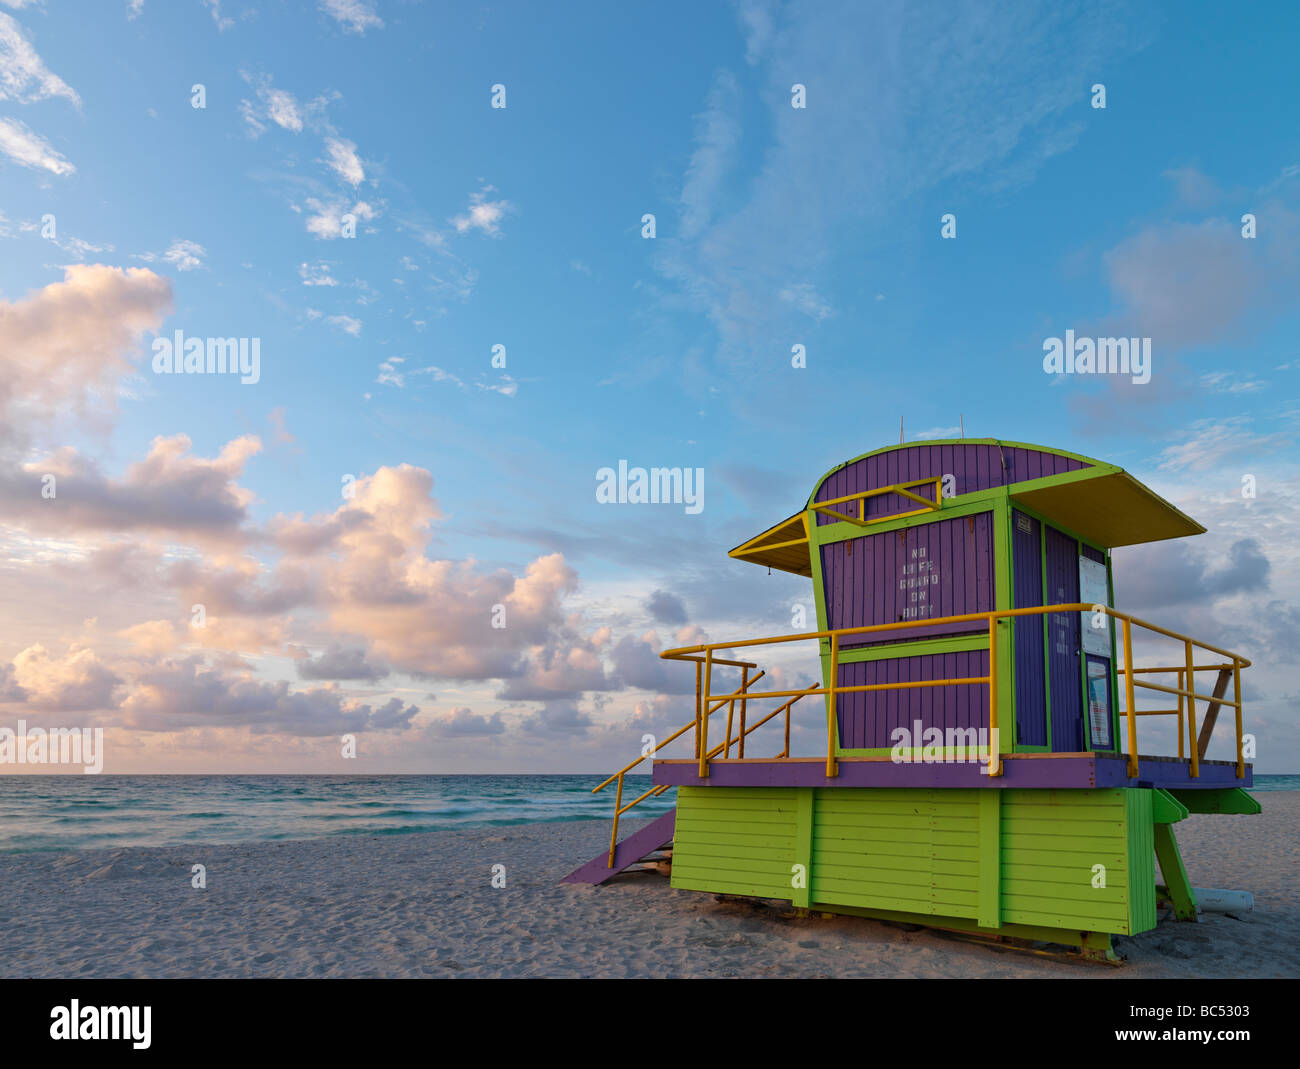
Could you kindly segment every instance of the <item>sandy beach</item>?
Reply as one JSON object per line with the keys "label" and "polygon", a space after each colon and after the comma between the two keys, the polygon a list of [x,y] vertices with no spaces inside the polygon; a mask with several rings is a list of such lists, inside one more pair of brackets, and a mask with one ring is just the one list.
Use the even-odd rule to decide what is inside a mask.
{"label": "sandy beach", "polygon": [[[0,857],[0,897],[8,914],[0,935],[0,976],[11,977],[875,977],[1292,977],[1300,975],[1300,892],[1296,885],[1300,792],[1263,792],[1263,814],[1249,817],[1192,816],[1175,828],[1194,885],[1239,888],[1255,894],[1255,911],[1238,919],[1208,913],[1196,926],[1163,919],[1156,930],[1115,942],[1128,963],[1116,968],[972,944],[952,935],[854,918],[795,917],[785,905],[718,901],[711,895],[673,890],[666,878],[651,872],[626,875],[601,888],[559,884],[561,877],[607,845],[608,825],[597,821],[524,825],[484,830],[268,843],[19,854]],[[206,866],[206,890],[190,886],[195,864]],[[505,888],[493,887],[493,866],[505,865]]]}

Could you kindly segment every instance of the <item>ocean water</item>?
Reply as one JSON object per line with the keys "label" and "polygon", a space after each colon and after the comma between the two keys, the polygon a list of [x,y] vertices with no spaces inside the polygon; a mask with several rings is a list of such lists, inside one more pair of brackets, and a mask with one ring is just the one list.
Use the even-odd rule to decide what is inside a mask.
{"label": "ocean water", "polygon": [[[612,820],[615,784],[594,796],[591,791],[604,777],[593,775],[541,775],[241,776],[4,775],[0,777],[0,853],[113,847],[310,839],[341,835],[384,835],[582,819]],[[660,815],[674,805],[675,790],[670,790],[624,814],[627,820]],[[650,787],[649,776],[625,779],[625,804]]]}
{"label": "ocean water", "polygon": [[[309,839],[341,835],[381,835],[584,819],[610,821],[614,803],[614,785],[594,796],[589,792],[604,777],[583,775],[206,776],[0,775],[0,853],[51,850]],[[1251,791],[1300,790],[1300,775],[1258,775]],[[674,805],[674,789],[631,810],[626,819],[658,816]],[[627,777],[624,801],[629,801],[650,787],[648,777]]]}

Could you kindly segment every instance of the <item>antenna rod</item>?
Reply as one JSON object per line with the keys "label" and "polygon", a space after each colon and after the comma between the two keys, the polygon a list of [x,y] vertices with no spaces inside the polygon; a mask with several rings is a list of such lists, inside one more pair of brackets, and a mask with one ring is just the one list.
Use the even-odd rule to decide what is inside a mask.
{"label": "antenna rod", "polygon": [[964,440],[964,419],[963,415],[959,413],[960,438]]}
{"label": "antenna rod", "polygon": [[900,444],[904,443],[903,418],[900,414]]}

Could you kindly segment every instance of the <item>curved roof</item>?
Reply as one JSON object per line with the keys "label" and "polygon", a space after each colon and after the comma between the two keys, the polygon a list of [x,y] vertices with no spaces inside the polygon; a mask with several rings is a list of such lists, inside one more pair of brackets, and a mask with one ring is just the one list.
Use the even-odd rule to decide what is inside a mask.
{"label": "curved roof", "polygon": [[[986,490],[1006,488],[1013,500],[1100,547],[1111,548],[1204,533],[1206,529],[1119,467],[1075,453],[1032,444],[991,439],[944,439],[895,444],[863,454],[832,468],[818,480],[804,508],[730,551],[732,557],[811,577],[809,525],[848,521],[865,527],[912,512],[942,511],[917,494],[924,485],[935,486],[946,476],[953,480],[947,500]],[[847,499],[860,511],[858,517],[847,516],[841,511]]]}
{"label": "curved roof", "polygon": [[[824,474],[815,485],[807,501],[810,508],[822,487],[837,474],[855,468],[867,469],[883,466],[868,463],[875,458],[885,458],[889,455],[928,451],[949,464],[941,474],[954,472],[962,453],[998,451],[1000,471],[1007,472],[1007,451],[1011,451],[1012,459],[1020,458],[1027,461],[1038,457],[1038,466],[1027,465],[1025,474],[1035,477],[1088,467],[1106,466],[1100,461],[1078,454],[1034,444],[992,439],[936,439],[890,445],[860,455],[842,463]],[[989,483],[981,488],[1026,480],[1011,478]],[[1047,470],[1043,462],[1047,457],[1051,470]]]}

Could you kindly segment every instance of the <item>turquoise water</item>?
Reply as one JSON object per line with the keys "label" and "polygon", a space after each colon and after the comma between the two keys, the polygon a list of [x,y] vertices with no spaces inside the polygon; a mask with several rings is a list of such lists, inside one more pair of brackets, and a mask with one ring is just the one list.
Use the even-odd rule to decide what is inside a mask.
{"label": "turquoise water", "polygon": [[[32,776],[0,775],[0,852],[306,839],[343,835],[382,835],[581,819],[610,820],[614,803],[613,786],[595,796],[589,792],[601,779],[595,775],[261,776]],[[1300,790],[1300,775],[1257,775],[1252,791]],[[655,816],[672,807],[675,791],[642,803],[627,819]],[[625,801],[649,788],[648,778],[627,779]]]}
{"label": "turquoise water", "polygon": [[1266,775],[1257,773],[1254,777],[1254,785],[1249,789],[1253,792],[1276,790],[1300,790],[1300,775],[1292,774]]}
{"label": "turquoise water", "polygon": [[[541,822],[612,818],[614,785],[594,796],[589,792],[603,777],[592,775],[194,776],[0,775],[0,852],[310,839],[341,835],[384,835]],[[659,815],[673,806],[675,790],[641,804],[624,819]],[[629,801],[651,786],[648,777],[627,777],[624,800]]]}

